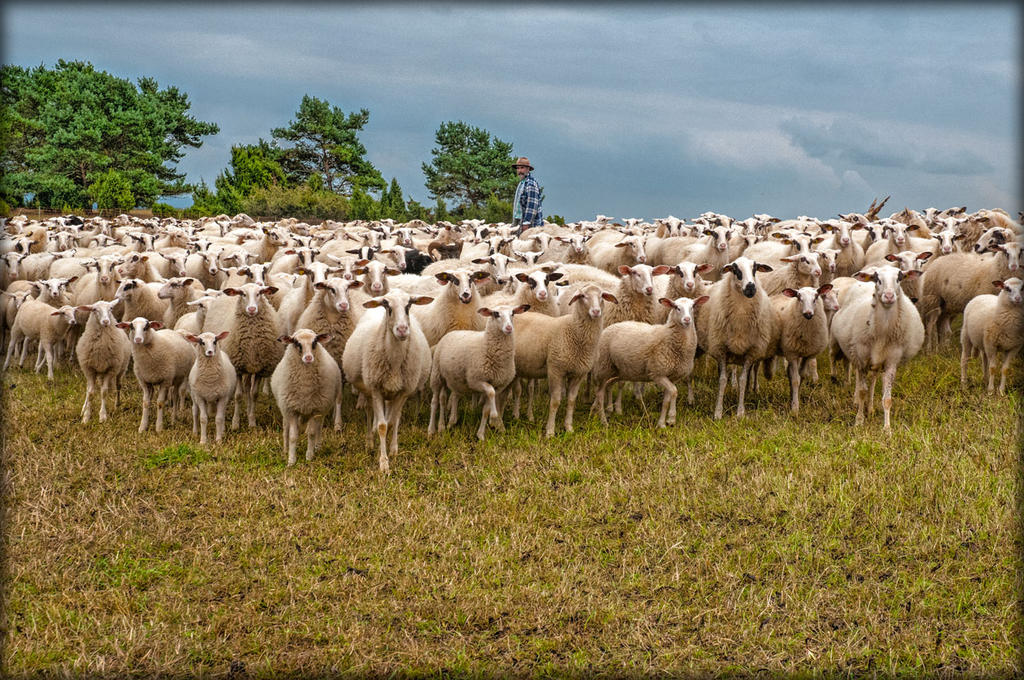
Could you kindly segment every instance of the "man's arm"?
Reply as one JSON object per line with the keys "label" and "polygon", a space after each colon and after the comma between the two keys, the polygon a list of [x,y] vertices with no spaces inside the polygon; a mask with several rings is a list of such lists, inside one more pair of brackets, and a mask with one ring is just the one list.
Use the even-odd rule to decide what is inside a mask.
{"label": "man's arm", "polygon": [[541,194],[539,184],[535,181],[527,183],[524,188],[521,200],[523,211],[523,224],[534,226],[539,220],[541,208]]}

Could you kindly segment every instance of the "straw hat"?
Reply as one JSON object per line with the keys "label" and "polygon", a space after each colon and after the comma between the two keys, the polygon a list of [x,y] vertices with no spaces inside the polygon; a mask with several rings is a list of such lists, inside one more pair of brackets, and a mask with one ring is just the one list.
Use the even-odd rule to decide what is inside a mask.
{"label": "straw hat", "polygon": [[527,166],[531,172],[534,168],[530,163],[528,158],[524,156],[525,157],[519,157],[514,163],[514,167]]}

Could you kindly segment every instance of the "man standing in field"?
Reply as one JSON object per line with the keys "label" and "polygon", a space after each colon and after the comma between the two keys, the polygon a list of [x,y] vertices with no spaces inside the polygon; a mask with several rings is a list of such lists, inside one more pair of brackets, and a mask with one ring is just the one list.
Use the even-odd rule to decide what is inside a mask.
{"label": "man standing in field", "polygon": [[520,157],[515,161],[514,166],[520,181],[517,186],[513,202],[513,225],[521,230],[535,226],[540,226],[543,222],[543,216],[541,206],[542,200],[540,186],[530,173],[534,169],[527,157]]}

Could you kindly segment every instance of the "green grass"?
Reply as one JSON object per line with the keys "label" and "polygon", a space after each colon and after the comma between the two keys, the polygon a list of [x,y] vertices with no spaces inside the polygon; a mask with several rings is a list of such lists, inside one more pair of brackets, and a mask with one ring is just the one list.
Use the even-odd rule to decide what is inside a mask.
{"label": "green grass", "polygon": [[680,401],[678,426],[654,430],[660,397],[649,391],[645,408],[627,397],[625,413],[603,429],[580,400],[576,432],[544,440],[537,424],[508,421],[508,431],[475,441],[476,410],[453,431],[429,441],[411,403],[389,477],[379,476],[374,455],[362,448],[363,418],[350,410],[343,433],[328,432],[315,460],[285,468],[278,416],[268,396],[260,397],[257,428],[227,433],[223,446],[200,446],[181,420],[162,433],[137,433],[141,398],[133,384],[109,423],[78,424],[84,381],[62,367],[51,386],[42,376],[14,370],[4,375],[7,564],[4,669],[9,674],[63,673],[227,675],[232,667],[254,676],[319,673],[583,676],[760,672],[910,675],[1020,673],[1020,393],[1002,399],[961,387],[956,359],[924,354],[897,374],[893,434],[882,435],[880,413],[855,428],[850,385],[806,386],[800,418],[788,415],[788,387],[781,375],[748,399],[748,418],[711,421],[712,380],[703,368],[693,408]]}

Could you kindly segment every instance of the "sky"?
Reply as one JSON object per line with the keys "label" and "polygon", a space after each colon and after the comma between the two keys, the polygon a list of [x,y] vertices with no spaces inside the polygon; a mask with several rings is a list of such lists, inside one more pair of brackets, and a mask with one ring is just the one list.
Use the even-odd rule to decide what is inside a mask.
{"label": "sky", "polygon": [[437,128],[443,121],[460,120],[487,130],[530,158],[545,195],[544,213],[578,221],[602,214],[621,218],[694,217],[708,209],[741,219],[755,213],[829,218],[840,212],[864,211],[873,198],[892,194],[887,209],[949,207],[1020,209],[1020,8],[1015,4],[779,4],[495,4],[81,3],[70,5],[36,2],[3,5],[3,63],[52,67],[58,59],[91,61],[98,69],[132,80],[148,75],[189,94],[194,117],[220,125],[220,132],[186,154],[178,166],[190,182],[212,181],[228,164],[232,144],[253,143],[293,119],[303,94],[315,95],[348,112],[369,109],[369,121],[360,136],[370,159],[387,180],[396,177],[407,197],[431,205],[420,164],[430,160]]}

